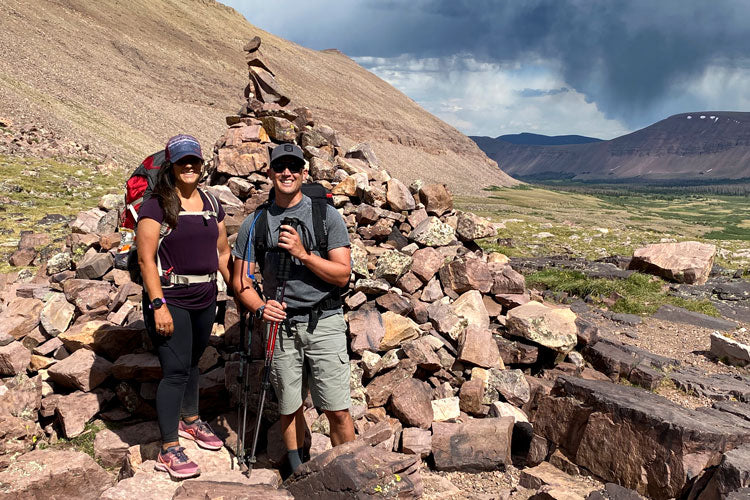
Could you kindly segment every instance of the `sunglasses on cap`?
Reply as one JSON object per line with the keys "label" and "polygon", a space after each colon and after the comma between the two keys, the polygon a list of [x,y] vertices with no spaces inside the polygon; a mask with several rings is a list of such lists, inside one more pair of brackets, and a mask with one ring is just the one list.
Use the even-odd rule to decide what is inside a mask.
{"label": "sunglasses on cap", "polygon": [[295,174],[299,173],[303,170],[304,166],[299,164],[298,162],[290,161],[282,162],[284,161],[278,161],[271,164],[271,169],[277,174],[282,173],[287,169],[289,169],[290,173]]}

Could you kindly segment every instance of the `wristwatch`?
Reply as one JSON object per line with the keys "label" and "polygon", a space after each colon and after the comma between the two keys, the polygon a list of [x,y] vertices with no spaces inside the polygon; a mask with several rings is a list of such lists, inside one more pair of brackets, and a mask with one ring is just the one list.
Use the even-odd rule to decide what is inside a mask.
{"label": "wristwatch", "polygon": [[254,316],[255,318],[260,320],[261,319],[263,318],[263,313],[265,308],[265,304],[263,305],[262,305],[255,311]]}
{"label": "wristwatch", "polygon": [[166,300],[162,298],[156,298],[151,301],[151,308],[154,310],[161,308],[165,303],[166,305]]}

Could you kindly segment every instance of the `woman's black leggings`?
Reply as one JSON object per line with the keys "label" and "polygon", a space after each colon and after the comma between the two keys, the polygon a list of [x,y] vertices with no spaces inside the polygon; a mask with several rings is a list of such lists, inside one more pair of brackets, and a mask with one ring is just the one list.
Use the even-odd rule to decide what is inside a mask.
{"label": "woman's black leggings", "polygon": [[199,375],[198,362],[208,343],[216,313],[216,301],[205,309],[189,310],[167,304],[174,322],[174,332],[169,338],[156,333],[153,311],[148,308],[148,302],[144,302],[144,318],[147,330],[157,352],[163,373],[156,393],[156,406],[158,421],[163,442],[178,441],[178,428],[179,418],[199,415]]}

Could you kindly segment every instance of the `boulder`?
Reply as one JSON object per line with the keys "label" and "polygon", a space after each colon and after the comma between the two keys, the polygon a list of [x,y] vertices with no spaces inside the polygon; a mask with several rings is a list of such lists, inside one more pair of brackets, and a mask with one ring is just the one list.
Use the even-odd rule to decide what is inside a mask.
{"label": "boulder", "polygon": [[636,249],[630,262],[629,269],[641,271],[656,275],[679,283],[696,284],[704,284],[707,280],[712,267],[716,249],[716,245],[691,241],[675,243],[659,243]]}
{"label": "boulder", "polygon": [[426,336],[415,340],[403,343],[401,347],[405,355],[415,363],[420,368],[429,371],[435,371],[441,369],[440,359],[430,343],[430,338],[435,339],[431,336]]}
{"label": "boulder", "polygon": [[419,191],[420,201],[423,203],[428,214],[433,215],[440,216],[453,209],[453,198],[445,184],[429,184],[422,187]]}
{"label": "boulder", "polygon": [[377,305],[386,310],[402,316],[407,316],[413,309],[411,301],[407,298],[394,292],[390,292],[388,293],[377,297],[375,301]]}
{"label": "boulder", "polygon": [[385,334],[380,343],[378,351],[386,351],[399,346],[405,341],[419,337],[421,333],[419,326],[414,321],[410,319],[390,311],[387,311],[381,315],[385,329]]}
{"label": "boulder", "polygon": [[427,309],[429,320],[433,326],[439,333],[448,335],[452,340],[458,340],[461,333],[468,324],[468,320],[455,314],[450,305],[442,300],[439,300],[429,305]]}
{"label": "boulder", "polygon": [[373,276],[377,279],[384,279],[390,283],[393,284],[405,273],[410,269],[413,260],[411,256],[402,253],[396,250],[384,252],[378,259]]}
{"label": "boulder", "polygon": [[413,255],[413,262],[410,271],[427,284],[436,274],[443,264],[444,259],[438,251],[431,247],[427,247],[415,251]]}
{"label": "boulder", "polygon": [[457,220],[456,233],[461,240],[466,241],[471,241],[495,235],[497,232],[492,222],[487,219],[468,212],[459,211]]}
{"label": "boulder", "polygon": [[416,204],[413,196],[407,187],[400,181],[396,179],[389,179],[386,184],[386,199],[391,209],[397,212],[413,210],[416,206]]}
{"label": "boulder", "polygon": [[13,252],[10,257],[8,261],[10,265],[19,267],[31,265],[37,255],[37,251],[32,248],[22,248]]}
{"label": "boulder", "polygon": [[295,142],[297,131],[293,123],[288,120],[287,119],[273,116],[263,116],[261,120],[263,127],[271,138],[277,142],[282,143],[286,143]]}
{"label": "boulder", "polygon": [[455,230],[449,225],[444,223],[436,217],[429,217],[414,228],[408,236],[409,240],[416,242],[424,246],[433,247],[439,247],[451,244],[455,239]]}
{"label": "boulder", "polygon": [[585,498],[591,493],[597,489],[596,484],[582,482],[578,479],[568,474],[557,468],[548,462],[544,462],[534,467],[527,468],[522,471],[519,480],[519,486],[533,490],[537,490],[542,489],[545,496],[536,495],[535,497],[542,498],[561,499]]}
{"label": "boulder", "polygon": [[111,270],[114,264],[114,258],[112,254],[108,252],[106,253],[88,253],[76,264],[76,277],[80,279],[98,280],[104,276],[107,272]]}
{"label": "boulder", "polygon": [[0,314],[0,334],[8,334],[18,341],[38,326],[40,313],[43,307],[42,301],[34,298],[28,298],[16,297],[8,303],[6,307]]}
{"label": "boulder", "polygon": [[161,439],[160,431],[157,422],[151,421],[113,429],[103,429],[97,433],[94,442],[94,449],[95,457],[99,463],[106,467],[115,467],[121,465],[123,458],[127,455],[128,451],[131,446],[149,443]]}
{"label": "boulder", "polygon": [[723,456],[720,463],[716,469],[708,473],[709,478],[706,485],[702,489],[698,488],[699,484],[697,484],[693,491],[696,497],[691,495],[690,498],[698,498],[702,500],[717,499],[715,500],[726,498],[729,493],[745,488],[750,487],[750,445],[744,445],[726,452]]}
{"label": "boulder", "polygon": [[47,261],[47,275],[54,275],[70,269],[72,264],[72,256],[70,252],[64,251],[66,252],[59,252],[52,255]]}
{"label": "boulder", "polygon": [[668,304],[664,304],[651,316],[654,318],[674,322],[693,325],[698,327],[724,331],[732,331],[737,328],[737,323],[725,319],[711,316]]}
{"label": "boulder", "polygon": [[501,396],[507,401],[519,407],[528,402],[531,396],[529,384],[521,370],[497,369],[494,368],[489,370],[484,404],[490,404],[497,400]]}
{"label": "boulder", "polygon": [[[68,395],[55,395],[54,407],[54,411],[61,424],[63,435],[69,439],[79,435],[85,430],[85,426],[102,408],[113,396],[112,391],[99,389],[98,392],[86,393],[78,391],[72,393]],[[49,398],[45,398],[42,402],[44,407],[44,403]]]}
{"label": "boulder", "polygon": [[51,380],[56,383],[64,387],[81,389],[81,391],[88,392],[99,385],[109,376],[112,371],[112,363],[88,349],[80,349],[68,357],[56,363],[49,368],[48,372]]}
{"label": "boulder", "polygon": [[422,485],[419,469],[421,461],[418,456],[401,454],[372,447],[361,440],[356,440],[336,447],[323,453],[301,466],[283,485],[296,497],[317,500],[353,498],[371,498],[383,496],[403,498],[419,498],[422,494]]}
{"label": "boulder", "polygon": [[439,280],[435,277],[430,280],[424,287],[420,296],[420,298],[423,302],[430,303],[437,301],[444,297],[443,290]]}
{"label": "boulder", "polygon": [[691,480],[707,467],[717,464],[724,452],[750,441],[750,422],[725,412],[704,408],[696,410],[688,409],[646,390],[603,381],[583,379],[562,375],[557,378],[552,395],[537,398],[538,407],[534,415],[534,430],[554,443],[578,464],[607,481],[615,482],[651,498],[660,499],[679,497]]}
{"label": "boulder", "polygon": [[147,353],[127,354],[118,357],[112,367],[111,372],[114,377],[121,380],[135,380],[141,382],[160,380],[162,376],[161,366],[158,358],[154,353],[146,352]]}
{"label": "boulder", "polygon": [[223,207],[228,208],[239,209],[243,207],[243,202],[234,195],[229,187],[224,185],[214,185],[206,188],[206,191],[210,192],[221,204]]}
{"label": "boulder", "polygon": [[[0,414],[0,471],[4,470],[13,462],[15,458],[31,450],[39,439],[45,437],[45,433],[35,421],[6,414]],[[3,498],[3,489],[2,482],[0,482],[0,498]]]}
{"label": "boulder", "polygon": [[493,278],[490,272],[487,264],[480,259],[474,258],[457,258],[446,264],[441,267],[439,272],[441,282],[446,289],[450,289],[459,294],[472,290],[478,291],[484,293],[488,293],[492,287],[493,283]]}
{"label": "boulder", "polygon": [[750,363],[750,346],[720,334],[719,332],[713,332],[710,337],[710,351],[712,355],[722,360],[728,364],[739,366],[744,366]]}
{"label": "boulder", "polygon": [[488,328],[480,326],[476,323],[470,320],[469,325],[464,330],[460,338],[458,354],[458,360],[467,363],[479,366],[485,368],[503,368],[499,350]]}
{"label": "boulder", "polygon": [[477,472],[488,470],[495,470],[500,466],[511,465],[511,444],[513,428],[513,419],[509,417],[496,418],[470,419],[464,423],[435,422],[433,426],[432,449],[436,470]]}
{"label": "boulder", "polygon": [[490,323],[489,315],[482,299],[481,292],[475,289],[464,293],[451,304],[451,309],[457,316],[466,320],[470,326],[487,329]]}
{"label": "boulder", "polygon": [[44,330],[48,335],[55,336],[66,331],[70,325],[74,317],[75,311],[75,306],[66,300],[64,293],[54,293],[45,303],[40,315],[40,322]]}
{"label": "boulder", "polygon": [[31,360],[31,352],[20,342],[14,341],[4,346],[0,346],[0,377],[10,376],[14,376],[25,372]]}
{"label": "boulder", "polygon": [[507,313],[506,328],[511,334],[525,338],[546,347],[565,353],[571,351],[577,343],[577,333],[578,329],[575,322],[577,316],[567,307],[551,307],[536,301],[532,301],[524,305],[512,309]]}
{"label": "boulder", "polygon": [[444,421],[457,419],[460,415],[460,398],[457,396],[453,397],[450,397],[432,400],[431,403],[433,410],[433,420],[436,422],[444,422]]}
{"label": "boulder", "polygon": [[433,420],[433,412],[431,404],[432,391],[428,384],[417,379],[409,378],[400,383],[397,390],[391,398],[390,405],[393,415],[401,421],[403,425],[425,429],[429,428]]}
{"label": "boulder", "polygon": [[413,427],[405,427],[402,432],[402,453],[418,455],[423,458],[425,458],[431,454],[431,446],[432,434],[430,430]]}
{"label": "boulder", "polygon": [[24,373],[20,373],[14,377],[5,379],[0,385],[0,415],[10,415],[31,420],[36,420],[38,411],[41,405],[42,389],[42,381],[40,375],[30,378]]}
{"label": "boulder", "polygon": [[63,290],[67,301],[75,305],[82,314],[108,305],[110,297],[109,295],[111,286],[109,283],[95,280],[77,279],[70,279],[63,282]]}
{"label": "boulder", "polygon": [[26,498],[30,499],[53,498],[73,498],[83,500],[97,500],[100,496],[111,484],[112,480],[107,472],[85,453],[71,450],[44,449],[32,451],[19,457],[5,470],[0,473],[0,484],[4,485],[0,491],[0,499],[6,500]]}
{"label": "boulder", "polygon": [[116,228],[112,226],[106,216],[107,212],[106,212],[96,208],[80,212],[75,220],[70,225],[71,231],[75,233],[86,234],[90,234],[91,233],[99,235],[109,232],[113,232]]}
{"label": "boulder", "polygon": [[459,394],[459,404],[461,411],[465,412],[472,415],[482,416],[487,413],[487,407],[483,405],[485,382],[480,378],[472,378],[471,380],[464,382],[461,386]]}
{"label": "boulder", "polygon": [[404,359],[399,362],[397,367],[390,371],[376,377],[370,381],[366,387],[366,396],[369,408],[383,406],[390,400],[393,393],[405,380],[410,379],[414,374],[416,370],[416,365],[410,359]]}
{"label": "boulder", "polygon": [[385,324],[380,312],[371,308],[362,308],[356,311],[352,311],[348,313],[348,320],[352,351],[360,355],[365,351],[369,350],[374,352],[379,350],[382,342],[386,334],[386,329]]}
{"label": "boulder", "polygon": [[372,167],[378,167],[379,162],[371,146],[367,143],[359,143],[348,150],[345,154],[345,158],[349,159],[350,158],[363,161]]}
{"label": "boulder", "polygon": [[92,350],[110,360],[117,360],[122,354],[132,353],[143,346],[144,330],[137,328],[124,327],[100,320],[86,322],[79,325],[75,325],[63,334],[57,335],[69,352],[84,348]]}
{"label": "boulder", "polygon": [[218,155],[216,158],[216,164],[217,172],[232,176],[246,177],[255,172],[261,171],[265,169],[269,163],[268,149],[265,144],[260,144],[251,142],[232,147],[222,148],[218,150]]}
{"label": "boulder", "polygon": [[525,277],[521,274],[512,269],[511,265],[505,265],[491,264],[489,265],[493,278],[493,283],[490,292],[494,295],[523,294],[526,288]]}

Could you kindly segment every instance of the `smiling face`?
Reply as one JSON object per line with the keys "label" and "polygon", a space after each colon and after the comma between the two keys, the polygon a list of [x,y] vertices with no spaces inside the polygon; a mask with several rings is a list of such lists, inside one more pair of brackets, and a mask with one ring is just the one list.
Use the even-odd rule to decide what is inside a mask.
{"label": "smiling face", "polygon": [[177,162],[173,164],[173,170],[175,179],[175,183],[179,186],[181,184],[189,186],[192,185],[197,185],[200,179],[203,165],[203,160],[194,156],[187,156],[182,158]]}
{"label": "smiling face", "polygon": [[305,179],[307,170],[301,167],[297,161],[282,158],[274,162],[268,172],[269,178],[272,182],[277,196],[281,195],[283,197],[294,198],[301,190],[301,186]]}

